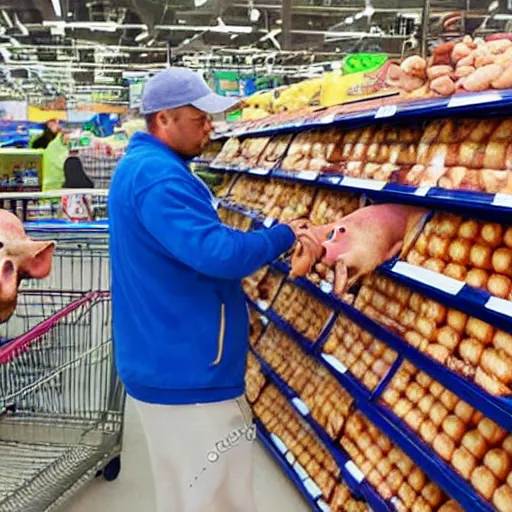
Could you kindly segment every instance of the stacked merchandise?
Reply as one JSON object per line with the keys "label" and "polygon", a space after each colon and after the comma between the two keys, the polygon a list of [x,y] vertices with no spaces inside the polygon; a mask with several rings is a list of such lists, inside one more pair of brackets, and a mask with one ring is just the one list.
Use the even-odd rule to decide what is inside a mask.
{"label": "stacked merchandise", "polygon": [[[336,288],[336,267],[325,259],[315,260],[311,268],[296,278],[288,274],[294,263],[289,254],[243,281],[250,308],[251,346],[248,374],[248,392],[262,437],[315,510],[434,511],[512,511],[512,227],[512,166],[510,136],[512,121],[505,116],[508,103],[501,99],[502,118],[453,120],[440,102],[438,119],[415,120],[406,126],[392,122],[397,110],[383,123],[361,115],[355,128],[351,128],[352,117],[330,117],[320,126],[303,119],[293,124],[274,124],[267,134],[258,129],[227,140],[212,161],[210,169],[229,177],[230,183],[219,192],[219,215],[230,225],[244,229],[264,228],[299,217],[320,230],[334,221],[337,227],[373,202],[419,204],[427,212],[392,259],[384,258],[352,286]],[[327,239],[346,236],[350,252],[351,232],[330,233]]]}

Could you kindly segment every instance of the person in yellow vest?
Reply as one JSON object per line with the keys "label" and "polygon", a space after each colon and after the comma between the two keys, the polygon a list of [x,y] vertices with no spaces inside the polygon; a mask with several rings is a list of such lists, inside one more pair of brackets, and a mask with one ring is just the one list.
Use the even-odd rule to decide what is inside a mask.
{"label": "person in yellow vest", "polygon": [[64,166],[65,162],[69,155],[69,149],[67,143],[67,137],[63,132],[59,132],[57,136],[49,143],[43,154],[42,171],[42,191],[57,190],[62,188],[65,181]]}

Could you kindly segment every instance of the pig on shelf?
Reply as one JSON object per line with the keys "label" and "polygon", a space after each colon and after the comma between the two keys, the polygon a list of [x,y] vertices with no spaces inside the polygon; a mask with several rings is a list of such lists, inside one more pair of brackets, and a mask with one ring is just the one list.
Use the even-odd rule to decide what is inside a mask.
{"label": "pig on shelf", "polygon": [[41,279],[46,277],[50,274],[52,265],[52,258],[55,245],[54,241],[38,241],[30,239],[26,234],[22,223],[16,216],[8,211],[0,209],[0,323],[6,322],[15,311],[17,302],[18,288],[22,280],[29,278]]}
{"label": "pig on shelf", "polygon": [[425,209],[403,205],[381,204],[362,208],[334,222],[319,226],[313,226],[306,221],[303,227],[303,234],[299,236],[291,261],[291,276],[296,277],[308,274],[316,263],[320,261],[335,269],[334,294],[341,295],[363,276],[371,272],[380,265],[399,254],[403,247],[408,245],[416,235],[418,228],[427,213]]}

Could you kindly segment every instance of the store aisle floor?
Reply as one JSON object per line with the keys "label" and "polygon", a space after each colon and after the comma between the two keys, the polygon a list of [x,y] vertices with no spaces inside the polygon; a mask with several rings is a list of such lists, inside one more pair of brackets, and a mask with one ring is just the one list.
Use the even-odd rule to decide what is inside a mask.
{"label": "store aisle floor", "polygon": [[[154,502],[152,478],[144,435],[134,404],[128,399],[126,414],[124,449],[122,457],[122,473],[117,481],[108,483],[101,479],[97,479],[84,488],[81,492],[66,508],[66,512],[154,512]],[[255,462],[255,488],[258,510],[262,512],[308,512],[309,508],[305,502],[264,449],[258,444],[256,449]]]}

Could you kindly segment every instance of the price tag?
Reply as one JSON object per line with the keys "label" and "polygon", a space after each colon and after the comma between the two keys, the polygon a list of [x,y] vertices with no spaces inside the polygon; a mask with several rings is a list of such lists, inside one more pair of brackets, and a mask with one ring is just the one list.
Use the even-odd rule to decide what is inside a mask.
{"label": "price tag", "polygon": [[401,510],[403,509],[403,505],[401,501],[395,496],[390,499],[390,502],[396,510]]}
{"label": "price tag", "polygon": [[305,487],[307,491],[313,499],[317,499],[318,497],[322,496],[322,492],[319,488],[317,484],[310,478],[308,478],[304,483],[304,487]]}
{"label": "price tag", "polygon": [[269,228],[275,223],[275,219],[274,219],[271,217],[267,217],[264,221],[263,223],[264,227]]}
{"label": "price tag", "polygon": [[502,99],[501,95],[497,92],[488,92],[488,93],[454,96],[449,100],[447,107],[450,108],[454,108],[479,104],[499,101]]}
{"label": "price tag", "polygon": [[285,457],[287,461],[292,467],[296,460],[296,459],[292,452],[288,451],[285,456]]}
{"label": "price tag", "polygon": [[307,181],[314,181],[317,177],[318,176],[318,172],[314,171],[299,171],[295,176],[299,179]]}
{"label": "price tag", "polygon": [[260,309],[264,311],[268,310],[269,306],[269,302],[267,301],[262,300],[258,299],[256,302],[256,303]]}
{"label": "price tag", "polygon": [[310,477],[309,476],[305,469],[297,462],[294,463],[293,468],[296,473],[299,477],[301,481],[304,481],[308,479]]}
{"label": "price tag", "polygon": [[454,296],[458,294],[464,286],[464,283],[430,270],[403,262],[398,262],[393,266],[392,271],[398,274],[424,284],[438,289]]}
{"label": "price tag", "polygon": [[333,123],[336,117],[335,114],[328,114],[320,119],[319,122],[319,123],[324,124],[329,124]]}
{"label": "price tag", "polygon": [[328,364],[338,372],[341,374],[345,374],[348,370],[346,366],[333,356],[330,354],[326,354],[322,353],[321,356],[327,363]]}
{"label": "price tag", "polygon": [[324,175],[319,178],[320,181],[325,183],[329,183],[334,185],[338,184],[341,180],[342,179],[338,176],[326,176]]}
{"label": "price tag", "polygon": [[423,187],[419,187],[414,191],[414,195],[417,196],[423,197],[427,196],[427,195],[431,188],[430,186],[421,186]]}
{"label": "price tag", "polygon": [[273,443],[277,449],[281,454],[285,454],[288,450],[286,446],[280,438],[274,434],[270,434],[270,437]]}
{"label": "price tag", "polygon": [[252,168],[248,170],[249,174],[257,175],[262,176],[269,174],[270,170],[271,169],[261,168]]}
{"label": "price tag", "polygon": [[321,500],[317,501],[318,508],[323,512],[332,512],[331,508],[329,506],[325,501]]}
{"label": "price tag", "polygon": [[349,177],[343,177],[340,183],[344,186],[349,186],[355,188],[367,190],[382,190],[388,183],[384,181],[365,179]]}
{"label": "price tag", "polygon": [[354,478],[359,484],[365,479],[364,475],[361,471],[355,464],[354,462],[350,460],[345,464],[345,468]]}
{"label": "price tag", "polygon": [[512,208],[512,194],[497,193],[494,198],[491,205],[509,208]]}
{"label": "price tag", "polygon": [[261,319],[262,324],[265,326],[267,326],[269,324],[269,320],[266,316],[262,316]]}
{"label": "price tag", "polygon": [[324,293],[329,294],[331,293],[333,289],[333,285],[330,283],[324,280],[323,279],[320,283],[320,288]]}
{"label": "price tag", "polygon": [[292,399],[292,402],[295,407],[300,413],[300,414],[304,416],[309,415],[310,411],[306,404],[299,398],[296,397]]}
{"label": "price tag", "polygon": [[375,119],[378,119],[391,117],[395,115],[397,111],[397,105],[387,105],[379,107],[375,115]]}
{"label": "price tag", "polygon": [[495,297],[490,297],[485,306],[486,308],[496,312],[512,318],[512,302],[510,301]]}

